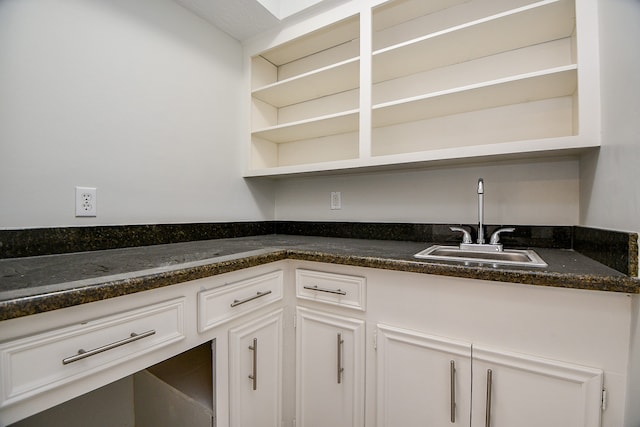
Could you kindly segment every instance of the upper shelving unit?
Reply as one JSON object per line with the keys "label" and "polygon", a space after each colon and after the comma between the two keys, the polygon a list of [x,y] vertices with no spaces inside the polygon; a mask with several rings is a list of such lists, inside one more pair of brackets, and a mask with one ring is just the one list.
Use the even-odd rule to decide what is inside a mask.
{"label": "upper shelving unit", "polygon": [[[277,167],[289,164],[312,162],[358,157],[359,90],[360,72],[359,16],[353,16],[269,50],[262,52],[252,58],[252,167]],[[331,146],[348,144],[350,149],[331,150]]]}
{"label": "upper shelving unit", "polygon": [[[359,14],[335,19],[336,23],[252,55],[252,160],[247,176],[281,175],[378,167],[390,168],[439,161],[519,155],[524,156],[584,149],[599,146],[599,94],[597,42],[597,5],[595,0],[396,0],[390,1],[370,0],[370,5],[362,5]],[[372,41],[361,47],[360,40]]]}

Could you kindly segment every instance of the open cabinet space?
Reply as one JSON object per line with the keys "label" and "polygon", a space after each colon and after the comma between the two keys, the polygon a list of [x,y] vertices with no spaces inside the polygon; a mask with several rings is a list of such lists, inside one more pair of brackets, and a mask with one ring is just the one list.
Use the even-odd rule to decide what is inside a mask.
{"label": "open cabinet space", "polygon": [[360,50],[359,29],[360,20],[358,16],[353,16],[260,54],[251,58],[251,118],[252,168],[270,168],[286,165],[311,163],[358,158]]}
{"label": "open cabinet space", "polygon": [[12,427],[63,426],[68,427],[89,425],[98,427],[127,426],[143,427],[147,426],[160,427],[188,426],[193,427],[214,427],[212,359],[212,342],[207,342],[194,348],[134,374],[87,393],[13,424]]}

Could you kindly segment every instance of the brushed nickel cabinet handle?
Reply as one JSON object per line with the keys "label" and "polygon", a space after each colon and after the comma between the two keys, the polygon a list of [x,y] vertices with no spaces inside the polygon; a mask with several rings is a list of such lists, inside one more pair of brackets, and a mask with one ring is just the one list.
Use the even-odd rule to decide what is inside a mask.
{"label": "brushed nickel cabinet handle", "polygon": [[157,332],[154,330],[150,330],[140,334],[132,333],[131,332],[130,337],[87,351],[80,349],[77,354],[63,359],[62,362],[65,365],[90,357],[95,355],[118,347],[150,336],[155,334]]}
{"label": "brushed nickel cabinet handle", "polygon": [[253,345],[248,347],[253,353],[252,358],[252,375],[247,376],[252,380],[252,388],[253,390],[257,390],[257,361],[258,343],[257,338],[253,338]]}
{"label": "brushed nickel cabinet handle", "polygon": [[256,295],[243,299],[244,300],[234,300],[230,305],[231,307],[235,307],[240,305],[251,301],[264,296],[271,294],[272,292],[270,289],[269,291],[259,292],[258,291]]}
{"label": "brushed nickel cabinet handle", "polygon": [[450,364],[450,419],[451,423],[455,423],[456,402],[455,377],[456,372],[455,365],[455,361],[451,359]]}
{"label": "brushed nickel cabinet handle", "polygon": [[312,286],[303,286],[304,289],[309,290],[334,294],[342,295],[346,295],[348,293],[347,292],[340,289],[335,290],[331,289],[324,288],[320,288],[316,285]]}
{"label": "brushed nickel cabinet handle", "polygon": [[492,370],[488,368],[487,373],[487,380],[486,403],[486,412],[485,427],[490,427],[491,423],[491,409],[492,403],[491,399],[492,391]]}
{"label": "brushed nickel cabinet handle", "polygon": [[342,354],[344,341],[342,338],[342,334],[338,332],[337,337],[337,383],[340,384],[342,383],[342,375],[344,371],[344,369],[342,365]]}

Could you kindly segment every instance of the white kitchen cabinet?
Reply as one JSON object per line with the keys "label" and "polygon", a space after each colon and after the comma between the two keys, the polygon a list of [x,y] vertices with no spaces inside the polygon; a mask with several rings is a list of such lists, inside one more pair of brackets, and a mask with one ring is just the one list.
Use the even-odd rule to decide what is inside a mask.
{"label": "white kitchen cabinet", "polygon": [[473,346],[473,392],[472,427],[506,427],[510,426],[529,427],[597,427],[601,425],[603,374],[602,370],[596,369],[478,346]]}
{"label": "white kitchen cabinet", "polygon": [[366,279],[361,276],[328,273],[327,272],[303,269],[296,269],[296,297],[302,300],[313,301],[338,307],[345,307],[361,311],[365,311],[366,307]]}
{"label": "white kitchen cabinet", "polygon": [[281,175],[310,172],[385,166],[394,167],[444,160],[513,155],[528,156],[599,146],[598,18],[596,0],[389,0],[372,0],[364,2],[351,2],[299,24],[280,29],[277,36],[260,38],[246,46],[252,91],[252,119],[248,176]]}
{"label": "white kitchen cabinet", "polygon": [[452,425],[457,426],[468,426],[470,419],[471,397],[471,344],[428,335],[385,325],[377,325],[377,427],[412,427]]}
{"label": "white kitchen cabinet", "polygon": [[272,272],[241,280],[198,292],[198,329],[200,333],[210,330],[221,324],[244,315],[281,300],[283,296],[283,273],[281,269]]}
{"label": "white kitchen cabinet", "polygon": [[282,420],[283,336],[283,309],[274,312],[260,318],[251,320],[229,331],[229,381],[230,427],[280,427]]}
{"label": "white kitchen cabinet", "polygon": [[6,426],[157,364],[202,344],[214,341],[217,353],[221,347],[225,354],[216,354],[215,378],[217,390],[210,405],[215,408],[218,425],[228,425],[228,331],[258,316],[267,314],[270,307],[275,311],[283,297],[283,261],[270,264],[100,301],[3,321],[0,330],[0,426]]}
{"label": "white kitchen cabinet", "polygon": [[[223,285],[201,290],[198,294],[198,331],[215,338],[215,364],[214,372],[216,424],[235,427],[246,426],[280,426],[283,417],[282,413],[283,317],[282,301],[284,296],[284,271],[279,269],[227,282]],[[271,306],[273,311],[266,311]]]}
{"label": "white kitchen cabinet", "polygon": [[365,324],[363,320],[298,307],[296,325],[297,348],[296,357],[296,427],[364,427],[365,335]]}
{"label": "white kitchen cabinet", "polygon": [[603,380],[602,370],[479,346],[468,343],[385,325],[377,325],[377,411],[378,427],[387,426],[457,425],[477,427],[538,426],[561,427],[600,427],[601,399]]}
{"label": "white kitchen cabinet", "polygon": [[[634,400],[627,394],[632,327],[637,319],[638,295],[505,283],[294,260],[289,260],[241,271],[93,303],[2,322],[0,348],[5,352],[1,378],[10,399],[0,406],[0,426],[4,426],[146,368],[206,342],[214,341],[214,409],[217,425],[336,426],[412,426],[420,419],[429,425],[486,425],[487,370],[492,370],[490,426],[636,427],[634,415],[625,419],[625,402]],[[120,338],[122,327],[135,326],[133,333],[152,319],[157,326],[154,335],[70,364],[78,366],[77,376],[48,378],[37,363],[30,365],[38,378],[6,376],[8,367],[25,359],[15,349],[30,349],[32,338],[59,338],[71,344],[95,331],[100,338]],[[228,283],[241,285],[237,294],[222,292],[223,306],[264,292],[260,286],[279,283],[282,276],[282,299],[270,302],[261,296],[243,305],[252,309],[218,319],[219,310],[197,311],[198,303],[216,304],[209,291],[236,289]],[[258,338],[257,391],[252,390],[253,360],[253,338]],[[453,360],[455,392],[451,400],[451,362]],[[451,401],[455,401],[455,424],[451,423]],[[602,404],[602,390],[607,389],[607,405]],[[171,336],[170,344],[153,340]],[[268,386],[268,396],[261,396],[262,386]],[[55,369],[64,369],[59,357]],[[200,328],[210,321],[216,326]],[[174,333],[182,325],[180,338]],[[284,345],[271,345],[281,339]]]}
{"label": "white kitchen cabinet", "polygon": [[185,298],[178,298],[101,318],[89,320],[63,328],[48,331],[0,344],[0,408],[4,408],[70,383],[78,382],[85,377],[93,375],[160,349],[185,338],[184,323]]}

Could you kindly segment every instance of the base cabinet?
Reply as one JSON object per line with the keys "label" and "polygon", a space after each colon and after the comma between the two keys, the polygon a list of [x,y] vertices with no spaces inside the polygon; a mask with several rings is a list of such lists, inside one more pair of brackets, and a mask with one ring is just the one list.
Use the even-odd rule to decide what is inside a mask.
{"label": "base cabinet", "polygon": [[[65,377],[67,383],[0,408],[0,425],[75,425],[68,420],[78,418],[78,408],[89,414],[110,396],[119,410],[109,413],[109,419],[127,419],[123,422],[96,422],[100,425],[200,425],[198,420],[185,424],[166,414],[178,407],[199,409],[178,410],[221,427],[389,427],[438,426],[493,427],[638,427],[634,414],[625,419],[623,402],[634,398],[625,394],[628,359],[635,355],[628,346],[629,324],[637,318],[638,301],[616,293],[560,289],[367,269],[296,261],[274,277],[271,266],[245,274],[253,284],[281,283],[282,292],[240,288],[237,295],[220,292],[226,300],[218,305],[224,309],[245,299],[257,306],[197,334],[201,311],[189,309],[197,306],[198,295],[207,296],[206,303],[218,303],[209,291],[231,289],[217,281],[203,291],[201,281],[128,296],[114,315],[112,300],[85,307],[82,311],[67,309],[31,318],[33,333],[3,340],[0,349],[14,358],[5,357],[1,378],[6,385],[8,362],[26,360],[18,349],[39,349],[33,343],[34,338],[58,338],[60,330],[73,333],[56,342],[67,342],[77,335],[92,338],[95,326],[101,343],[116,319],[143,332],[153,326],[138,322],[159,315],[168,322],[154,323],[156,334],[132,343],[143,347],[118,347],[123,365],[92,365],[99,359],[89,358],[70,365],[97,369],[104,386],[119,376],[123,381],[89,396],[85,390],[97,382],[95,372],[87,370],[81,381]],[[184,338],[138,357],[153,336],[164,335],[164,323],[184,332]],[[42,399],[54,399],[71,384],[79,400],[62,405],[37,414],[44,406]],[[301,273],[294,299],[293,274],[296,267]],[[263,303],[271,294],[282,294],[282,300]],[[98,321],[83,322],[90,308]],[[603,388],[611,397],[608,409],[603,404]],[[46,331],[46,324],[60,325],[59,330]],[[196,365],[210,368],[204,373],[196,373]],[[354,295],[345,283],[357,283]],[[112,357],[107,350],[94,357]],[[143,392],[134,394],[135,380]],[[114,338],[122,336],[119,322]],[[65,344],[63,355],[71,354]],[[144,375],[134,373],[148,368]]]}
{"label": "base cabinet", "polygon": [[268,315],[246,323],[229,331],[229,383],[230,427],[275,427],[280,426],[282,418],[282,350],[283,310],[281,309]]}
{"label": "base cabinet", "polygon": [[364,377],[365,369],[364,334],[365,324],[362,320],[330,314],[298,307],[296,325],[297,346],[296,363],[296,394],[297,398],[296,417],[296,427],[364,427]]}
{"label": "base cabinet", "polygon": [[471,401],[471,344],[445,339],[378,324],[377,334],[377,427],[411,427],[457,425],[469,426]]}
{"label": "base cabinet", "polygon": [[494,349],[380,324],[377,330],[377,409],[378,427],[440,425],[455,425],[477,427],[599,427],[600,423],[603,371],[596,369]]}
{"label": "base cabinet", "polygon": [[601,421],[603,374],[601,370],[555,361],[474,346],[473,351],[473,393],[472,427],[504,427],[516,425],[520,427],[600,427]]}

